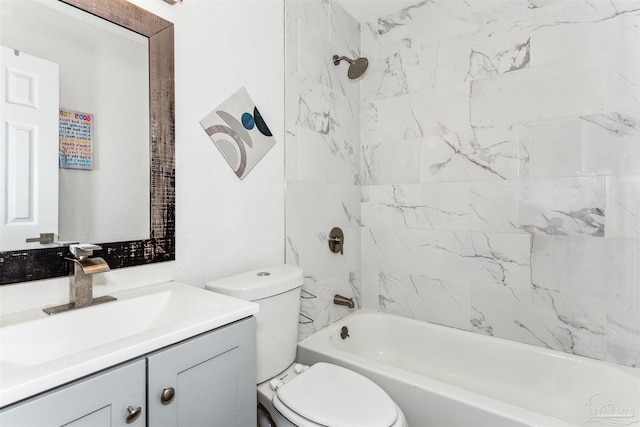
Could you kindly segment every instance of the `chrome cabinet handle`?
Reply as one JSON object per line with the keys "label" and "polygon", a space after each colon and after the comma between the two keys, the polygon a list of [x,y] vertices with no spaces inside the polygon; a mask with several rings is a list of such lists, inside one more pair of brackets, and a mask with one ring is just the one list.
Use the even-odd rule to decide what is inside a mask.
{"label": "chrome cabinet handle", "polygon": [[175,395],[175,389],[172,387],[168,387],[163,390],[161,396],[161,400],[162,404],[166,405],[170,403],[173,399]]}
{"label": "chrome cabinet handle", "polygon": [[126,422],[127,424],[131,423],[137,419],[141,414],[142,412],[142,408],[138,407],[134,409],[132,406],[128,406],[127,410],[129,414],[126,418]]}

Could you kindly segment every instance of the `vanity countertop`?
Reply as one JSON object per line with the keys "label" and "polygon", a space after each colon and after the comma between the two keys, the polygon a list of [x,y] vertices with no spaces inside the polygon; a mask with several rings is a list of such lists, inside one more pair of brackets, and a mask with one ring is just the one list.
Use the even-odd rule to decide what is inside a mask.
{"label": "vanity countertop", "polygon": [[177,282],[169,282],[115,293],[117,301],[48,316],[40,309],[11,314],[0,318],[0,408],[18,401],[121,363],[250,316],[258,312],[257,304],[219,294]]}

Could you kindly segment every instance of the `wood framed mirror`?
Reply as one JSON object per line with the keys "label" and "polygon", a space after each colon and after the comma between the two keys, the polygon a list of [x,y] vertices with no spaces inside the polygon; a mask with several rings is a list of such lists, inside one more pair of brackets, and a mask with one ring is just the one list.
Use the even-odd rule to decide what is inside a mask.
{"label": "wood framed mirror", "polygon": [[[149,120],[150,172],[150,231],[148,239],[113,242],[92,242],[100,245],[103,249],[99,255],[103,257],[112,269],[175,260],[175,107],[174,68],[174,32],[172,23],[124,0],[57,0],[148,38],[149,54]],[[70,255],[67,247],[49,248],[0,252],[0,285],[67,276],[69,272],[69,262],[64,258]]]}

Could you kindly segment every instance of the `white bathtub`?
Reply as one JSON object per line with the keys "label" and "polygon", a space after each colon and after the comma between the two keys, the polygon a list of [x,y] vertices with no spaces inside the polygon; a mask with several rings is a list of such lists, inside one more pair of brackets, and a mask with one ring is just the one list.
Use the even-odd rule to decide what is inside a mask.
{"label": "white bathtub", "polygon": [[[507,426],[640,426],[640,370],[483,335],[440,326],[392,315],[363,310],[359,311],[298,343],[298,361],[305,364],[326,361],[350,368],[372,379],[385,389],[404,411],[410,427]],[[349,337],[343,340],[339,337],[342,325],[348,328]]]}

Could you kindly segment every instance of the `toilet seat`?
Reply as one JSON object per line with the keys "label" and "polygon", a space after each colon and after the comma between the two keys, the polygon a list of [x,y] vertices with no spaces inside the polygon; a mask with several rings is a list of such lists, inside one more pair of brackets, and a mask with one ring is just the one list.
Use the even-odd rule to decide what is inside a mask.
{"label": "toilet seat", "polygon": [[[294,424],[298,427],[324,427],[298,415],[298,414],[292,411],[282,404],[275,394],[272,403],[277,410],[283,416],[290,422]],[[402,412],[395,402],[394,404],[398,412],[398,417],[395,423],[389,427],[407,427],[405,418]]]}
{"label": "toilet seat", "polygon": [[320,362],[315,364],[301,374],[279,387],[273,397],[272,402],[275,408],[293,423],[301,427],[329,426],[334,427],[391,427],[402,424],[399,420],[399,409],[386,392],[369,379],[353,371],[334,365]]}

